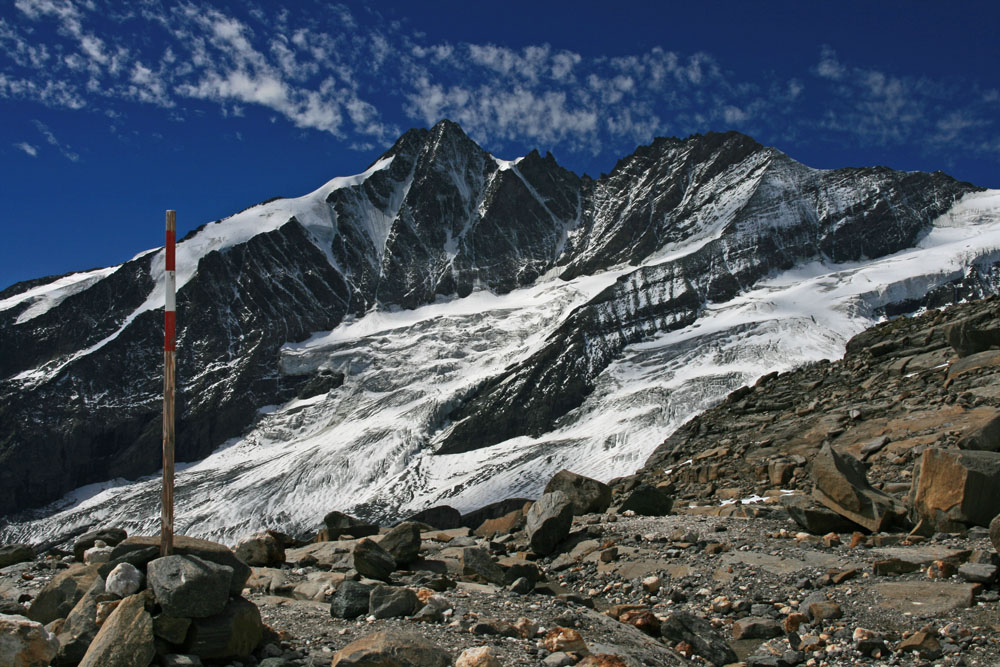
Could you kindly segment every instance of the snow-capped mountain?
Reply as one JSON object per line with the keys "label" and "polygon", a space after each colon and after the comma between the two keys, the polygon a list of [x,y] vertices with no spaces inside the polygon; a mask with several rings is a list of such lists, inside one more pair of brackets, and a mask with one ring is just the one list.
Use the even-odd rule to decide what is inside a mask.
{"label": "snow-capped mountain", "polygon": [[[1000,195],[936,173],[902,173],[883,168],[813,170],[736,132],[657,140],[625,158],[599,180],[578,176],[536,152],[514,161],[501,161],[481,149],[453,123],[443,121],[430,130],[410,130],[363,174],[331,181],[305,197],[270,201],[195,230],[178,244],[178,461],[177,529],[188,534],[225,538],[265,526],[305,533],[331,508],[385,520],[443,502],[465,511],[508,496],[532,496],[563,466],[604,480],[633,471],[676,426],[760,374],[842,354],[847,338],[884,316],[996,291],[1000,245]],[[117,267],[14,285],[0,293],[0,511],[12,520],[0,537],[36,541],[100,521],[151,532],[158,521],[158,478],[139,479],[159,469],[163,251],[157,248]],[[42,512],[19,514],[65,496]]]}

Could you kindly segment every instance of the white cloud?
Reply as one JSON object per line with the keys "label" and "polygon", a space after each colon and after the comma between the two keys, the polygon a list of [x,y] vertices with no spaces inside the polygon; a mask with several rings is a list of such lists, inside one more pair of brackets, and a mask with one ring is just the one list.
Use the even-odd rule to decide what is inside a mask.
{"label": "white cloud", "polygon": [[38,148],[25,142],[20,142],[12,145],[28,155],[32,157],[36,157],[38,153]]}

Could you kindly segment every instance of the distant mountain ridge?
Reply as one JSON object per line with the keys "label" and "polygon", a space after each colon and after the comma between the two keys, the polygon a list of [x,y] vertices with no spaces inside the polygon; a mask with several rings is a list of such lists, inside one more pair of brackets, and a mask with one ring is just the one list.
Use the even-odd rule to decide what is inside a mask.
{"label": "distant mountain ridge", "polygon": [[[456,124],[444,120],[429,130],[409,130],[362,175],[333,180],[305,197],[270,201],[199,229],[178,246],[178,460],[201,460],[300,393],[322,371],[346,369],[345,388],[367,367],[359,361],[338,361],[340,352],[304,363],[295,351],[316,333],[360,326],[372,318],[489,292],[502,295],[553,285],[570,285],[576,296],[554,299],[565,311],[543,311],[546,324],[500,367],[491,366],[434,405],[417,433],[392,449],[383,473],[401,474],[418,456],[467,453],[520,438],[536,438],[564,426],[626,349],[654,336],[696,325],[710,308],[756,290],[762,280],[818,261],[840,265],[867,262],[919,246],[932,224],[977,188],[939,173],[902,173],[883,168],[813,170],[736,132],[657,140],[623,159],[599,180],[578,176],[537,151],[515,161],[498,160],[470,140]],[[117,267],[7,288],[0,305],[0,516],[42,505],[79,486],[154,473],[159,468],[162,315],[162,250],[153,250]],[[422,496],[405,499],[359,499],[371,515],[390,513]],[[460,352],[416,382],[421,386],[465,363]],[[365,443],[384,436],[367,434],[350,444],[356,456],[365,456]],[[953,272],[933,279],[938,285],[957,279]],[[430,327],[427,337],[448,337]],[[472,331],[468,345],[481,345]]]}

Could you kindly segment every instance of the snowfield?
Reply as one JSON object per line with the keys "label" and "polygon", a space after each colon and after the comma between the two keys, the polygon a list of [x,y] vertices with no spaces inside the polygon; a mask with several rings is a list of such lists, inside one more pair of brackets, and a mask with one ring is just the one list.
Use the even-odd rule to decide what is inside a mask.
{"label": "snowfield", "polygon": [[[272,528],[296,534],[316,530],[325,513],[335,509],[390,521],[435,504],[449,504],[464,512],[507,497],[536,497],[550,476],[564,467],[605,481],[635,471],[658,444],[684,422],[763,374],[842,355],[847,339],[878,321],[880,307],[924,295],[929,289],[964,275],[972,265],[1000,262],[1000,190],[966,195],[934,223],[916,247],[884,258],[845,266],[816,262],[770,277],[732,301],[710,304],[693,325],[631,345],[599,376],[596,390],[550,432],[539,438],[521,437],[472,452],[438,456],[432,452],[449,425],[444,417],[483,382],[538,350],[571,312],[620,278],[643,267],[623,267],[566,282],[552,277],[501,296],[480,290],[463,299],[442,300],[417,309],[373,312],[281,350],[281,371],[298,376],[326,368],[345,373],[344,385],[323,395],[266,408],[247,435],[230,441],[202,461],[177,465],[176,532],[230,542],[257,529]],[[76,490],[38,520],[7,525],[0,532],[2,540],[37,542],[88,524],[120,525],[132,533],[156,533],[159,523],[159,477],[135,481],[117,480]],[[0,302],[0,310],[30,299],[32,304],[20,317],[30,317],[104,274],[94,272],[72,276]],[[665,248],[648,259],[649,265],[667,263],[702,246],[715,230],[710,227],[686,246]],[[309,207],[334,188],[366,175],[333,181],[300,201],[303,219],[318,220]],[[265,208],[248,211],[234,225],[250,234],[271,221]],[[207,233],[184,251],[200,253],[232,239]]]}

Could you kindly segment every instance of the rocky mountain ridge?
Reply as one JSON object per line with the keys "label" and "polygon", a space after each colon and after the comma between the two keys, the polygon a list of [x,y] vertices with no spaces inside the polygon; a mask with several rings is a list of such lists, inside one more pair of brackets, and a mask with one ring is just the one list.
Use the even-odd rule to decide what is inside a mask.
{"label": "rocky mountain ridge", "polygon": [[[403,507],[492,483],[501,494],[500,472],[554,458],[548,436],[562,443],[557,458],[571,456],[579,436],[562,436],[604,391],[604,384],[652,338],[674,331],[693,331],[722,304],[734,303],[774,278],[820,261],[850,271],[912,248],[923,253],[935,224],[978,189],[940,174],[902,173],[880,168],[815,171],[736,132],[660,140],[639,149],[601,179],[580,178],[537,153],[507,163],[478,148],[454,123],[442,122],[430,130],[411,130],[362,175],[333,180],[309,196],[263,204],[194,232],[178,247],[179,276],[178,459],[200,460],[234,437],[244,452],[272,437],[303,443],[294,465],[269,472],[253,493],[287,498],[274,514],[291,513],[297,491],[280,481],[291,469],[313,492],[333,482],[338,493],[357,498],[359,512],[373,517],[401,512]],[[35,506],[85,484],[152,473],[159,463],[159,360],[158,277],[162,272],[162,251],[149,251],[118,267],[6,290],[0,300],[0,340],[4,347],[0,400],[0,515]],[[953,257],[940,267],[914,267],[850,306],[851,326],[961,279],[994,290],[994,249],[975,246],[960,268]],[[422,314],[497,294],[502,311],[463,316],[463,339],[439,328],[456,317],[421,320]],[[415,356],[404,382],[379,369],[395,362],[383,350],[414,349],[419,338],[444,344],[434,360]],[[494,457],[496,465],[461,479],[434,481],[434,455],[449,469],[454,456]],[[691,395],[708,404],[758,372],[750,368],[711,378]],[[321,424],[341,424],[349,434],[344,458],[311,439]],[[231,462],[199,480],[222,490],[256,464]],[[645,450],[626,441],[585,446],[610,450],[618,468]],[[305,447],[336,463],[305,480]],[[398,308],[413,309],[418,325],[379,330],[380,323],[403,319]],[[411,432],[370,419],[393,409]],[[365,330],[373,330],[361,349],[347,344]],[[344,416],[368,414],[366,426],[353,427]],[[649,439],[648,408],[634,408]],[[362,481],[372,490],[362,497],[345,480]],[[832,328],[823,347],[836,347],[840,329]],[[524,299],[550,299],[531,310],[523,310]],[[550,472],[546,467],[525,480],[530,487]],[[432,389],[442,378],[454,378],[443,394]],[[200,518],[218,513],[203,504],[193,511]],[[687,405],[665,419],[683,422]],[[364,403],[380,392],[382,405]],[[320,344],[325,330],[334,342]]]}

